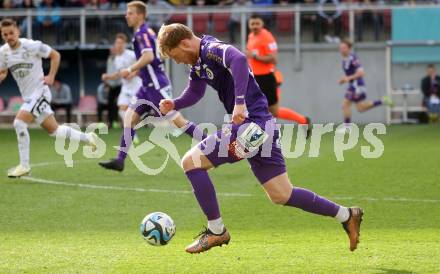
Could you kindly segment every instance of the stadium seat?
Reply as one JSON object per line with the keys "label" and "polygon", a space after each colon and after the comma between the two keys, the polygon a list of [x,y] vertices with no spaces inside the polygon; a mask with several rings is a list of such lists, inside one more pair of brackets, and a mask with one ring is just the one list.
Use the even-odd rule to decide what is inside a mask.
{"label": "stadium seat", "polygon": [[9,98],[6,108],[5,107],[4,101],[0,96],[0,123],[4,123],[11,124],[16,114],[20,108],[23,103],[23,99],[19,96],[13,96]]}
{"label": "stadium seat", "polygon": [[97,100],[95,96],[87,95],[82,97],[81,97],[79,101],[78,107],[73,110],[73,114],[77,116],[77,122],[81,127],[85,121],[83,118],[87,116],[95,116],[97,113]]}
{"label": "stadium seat", "polygon": [[178,23],[185,24],[186,26],[187,22],[187,15],[183,13],[179,13],[181,14],[173,14],[168,21],[170,22],[168,23]]}
{"label": "stadium seat", "polygon": [[276,14],[276,31],[280,33],[291,33],[293,32],[294,20],[294,14],[291,12],[279,12],[277,13]]}
{"label": "stadium seat", "polygon": [[14,113],[18,112],[18,111],[23,103],[23,100],[21,96],[13,96],[11,97],[10,97],[7,104],[7,108],[6,111]]}
{"label": "stadium seat", "polygon": [[383,13],[384,20],[384,24],[385,30],[390,31],[391,31],[392,14],[391,10],[384,10]]}
{"label": "stadium seat", "polygon": [[343,31],[344,31],[348,32],[349,30],[349,12],[345,11],[343,11],[341,16],[342,26]]}
{"label": "stadium seat", "polygon": [[214,13],[212,19],[214,27],[214,31],[217,33],[224,33],[228,31],[228,25],[230,17],[230,14],[228,13]]}
{"label": "stadium seat", "polygon": [[200,34],[204,34],[208,32],[209,16],[211,15],[207,14],[194,14],[193,17],[193,29],[195,33]]}
{"label": "stadium seat", "polygon": [[[342,28],[343,30],[348,32],[349,30],[349,11],[344,10],[342,13],[341,18],[342,24]],[[343,0],[342,3],[347,4],[356,4],[360,1],[356,0],[347,1],[349,0],[347,0]]]}
{"label": "stadium seat", "polygon": [[95,96],[87,95],[81,97],[78,106],[78,110],[81,111],[96,111],[97,109],[97,101]]}

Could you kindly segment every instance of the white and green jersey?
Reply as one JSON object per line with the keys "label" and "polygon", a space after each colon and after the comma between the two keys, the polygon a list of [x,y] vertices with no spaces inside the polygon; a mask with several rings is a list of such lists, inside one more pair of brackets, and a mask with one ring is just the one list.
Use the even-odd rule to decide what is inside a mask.
{"label": "white and green jersey", "polygon": [[[125,69],[134,64],[137,60],[134,51],[129,50],[125,49],[123,53],[121,55],[117,55],[114,62],[115,66],[118,71]],[[142,85],[142,81],[140,77],[136,76],[129,80],[122,78],[122,87],[121,92],[126,93],[133,95],[137,94],[136,93]]]}
{"label": "white and green jersey", "polygon": [[41,42],[23,38],[19,38],[20,46],[16,49],[12,50],[6,42],[0,49],[0,69],[8,69],[11,73],[16,81],[22,96],[24,100],[29,100],[36,91],[40,93],[47,87],[43,81],[44,74],[42,64],[42,58],[48,58],[52,49],[51,47]]}

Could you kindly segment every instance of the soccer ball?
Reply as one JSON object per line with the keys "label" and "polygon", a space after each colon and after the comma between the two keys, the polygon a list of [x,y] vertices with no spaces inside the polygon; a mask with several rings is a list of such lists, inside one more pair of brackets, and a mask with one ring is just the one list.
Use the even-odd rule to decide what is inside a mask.
{"label": "soccer ball", "polygon": [[155,212],[147,215],[143,220],[140,226],[140,230],[142,235],[146,241],[150,244],[155,246],[159,246],[166,245],[172,238],[175,235],[176,227],[171,217],[164,213],[160,212]]}

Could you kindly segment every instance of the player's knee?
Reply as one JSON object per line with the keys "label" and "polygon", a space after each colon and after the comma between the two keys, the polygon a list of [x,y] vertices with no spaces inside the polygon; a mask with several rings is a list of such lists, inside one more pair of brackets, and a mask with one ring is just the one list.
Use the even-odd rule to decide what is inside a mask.
{"label": "player's knee", "polygon": [[363,112],[366,110],[363,106],[359,106],[358,104],[357,109],[357,111],[362,113]]}
{"label": "player's knee", "polygon": [[271,113],[274,117],[278,117],[279,112],[278,109],[273,109],[269,111],[271,112]]}
{"label": "player's knee", "polygon": [[14,119],[13,123],[14,129],[15,127],[16,132],[22,132],[26,130],[27,128],[27,124],[23,121],[19,119]]}
{"label": "player's knee", "polygon": [[51,137],[56,137],[57,133],[57,131],[59,127],[58,125],[54,125],[56,126],[46,127],[44,128]]}
{"label": "player's knee", "polygon": [[183,157],[181,161],[181,166],[184,171],[189,171],[195,168],[195,166],[193,162],[192,155],[193,154],[187,153],[183,156]]}
{"label": "player's knee", "polygon": [[277,191],[269,193],[269,197],[272,203],[279,205],[285,205],[287,201],[288,201],[290,197],[290,193],[288,194],[280,191]]}

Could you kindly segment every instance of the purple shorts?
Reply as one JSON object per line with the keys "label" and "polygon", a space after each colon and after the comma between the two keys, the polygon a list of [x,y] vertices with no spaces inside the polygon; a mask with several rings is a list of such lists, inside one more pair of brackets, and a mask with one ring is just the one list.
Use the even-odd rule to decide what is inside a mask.
{"label": "purple shorts", "polygon": [[243,154],[237,152],[237,137],[243,133],[252,121],[246,120],[244,124],[240,125],[229,125],[209,136],[200,143],[199,147],[212,164],[216,167],[226,163],[235,163],[245,158],[247,159],[254,174],[261,184],[262,184],[277,176],[286,172],[286,168],[279,141],[280,134],[278,128],[276,128],[275,121],[271,120],[266,122],[254,122],[269,135],[266,141],[257,149],[243,158]]}
{"label": "purple shorts", "polygon": [[171,86],[164,87],[160,90],[152,89],[148,89],[142,86],[139,89],[135,96],[132,99],[129,106],[130,108],[135,110],[136,113],[140,116],[148,115],[159,116],[159,104],[162,99],[167,99],[171,98]]}
{"label": "purple shorts", "polygon": [[345,94],[345,98],[350,101],[356,103],[360,102],[366,99],[365,87],[349,87]]}

